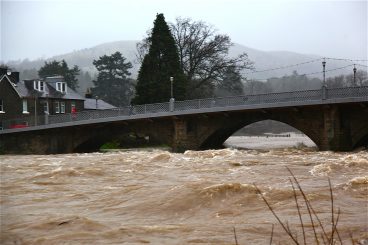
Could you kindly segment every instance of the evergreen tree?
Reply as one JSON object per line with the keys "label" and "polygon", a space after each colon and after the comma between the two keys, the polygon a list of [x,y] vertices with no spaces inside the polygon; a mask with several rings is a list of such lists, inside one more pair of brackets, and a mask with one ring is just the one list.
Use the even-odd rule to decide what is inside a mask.
{"label": "evergreen tree", "polygon": [[151,34],[151,36],[147,39],[150,44],[148,53],[144,57],[138,75],[138,80],[136,86],[136,95],[133,102],[136,104],[140,104],[164,102],[170,101],[171,93],[171,86],[170,77],[174,78],[173,86],[174,98],[177,100],[181,100],[185,98],[186,86],[184,74],[180,66],[178,51],[174,39],[166,22],[163,14],[157,14]]}
{"label": "evergreen tree", "polygon": [[93,61],[93,65],[95,66],[98,72],[97,80],[94,80],[93,82],[95,86],[92,90],[93,95],[98,97],[103,100],[116,106],[122,106],[130,104],[130,98],[132,94],[132,79],[128,78],[131,74],[128,70],[132,68],[132,64],[129,62],[125,62],[126,58],[122,56],[121,52],[117,52],[109,56],[105,55],[96,60]]}
{"label": "evergreen tree", "polygon": [[70,70],[65,60],[59,61],[54,60],[50,62],[45,62],[44,66],[39,69],[38,74],[41,78],[45,78],[49,76],[53,76],[58,75],[63,76],[68,86],[74,90],[79,87],[78,86],[78,81],[75,77],[79,74],[80,70],[76,65],[71,69]]}

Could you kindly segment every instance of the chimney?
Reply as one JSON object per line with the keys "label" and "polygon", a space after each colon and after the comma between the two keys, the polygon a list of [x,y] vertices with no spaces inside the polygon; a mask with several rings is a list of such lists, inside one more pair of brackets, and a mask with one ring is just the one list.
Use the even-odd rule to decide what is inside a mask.
{"label": "chimney", "polygon": [[92,93],[90,88],[87,88],[87,90],[85,94],[85,98],[92,98]]}
{"label": "chimney", "polygon": [[7,74],[8,69],[6,68],[0,67],[0,76]]}
{"label": "chimney", "polygon": [[8,68],[6,68],[0,67],[0,76],[5,75],[7,75],[14,84],[15,82],[15,84],[19,82],[19,72],[15,72]]}
{"label": "chimney", "polygon": [[14,82],[16,85],[19,81],[19,72],[12,72],[10,76],[9,76],[12,82]]}

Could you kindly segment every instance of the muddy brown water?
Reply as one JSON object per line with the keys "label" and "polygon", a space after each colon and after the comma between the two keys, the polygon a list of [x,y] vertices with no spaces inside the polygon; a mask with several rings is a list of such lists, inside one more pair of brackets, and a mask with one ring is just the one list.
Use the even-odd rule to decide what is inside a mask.
{"label": "muddy brown water", "polygon": [[[332,182],[335,211],[340,208],[341,212],[338,224],[339,235],[345,244],[350,244],[350,234],[356,242],[365,243],[368,237],[368,152],[364,150],[347,153],[319,152],[309,148],[264,149],[248,150],[230,149],[199,151],[188,151],[182,154],[168,152],[163,150],[78,154],[48,155],[0,155],[1,179],[1,234],[1,244],[235,244],[234,226],[239,244],[269,244],[272,224],[275,224],[273,239],[275,244],[292,244],[255,190],[254,183],[258,186],[282,220],[287,221],[293,232],[298,233],[298,239],[302,241],[301,227],[295,204],[294,197],[286,167],[290,168],[296,176],[328,233],[331,229],[331,207],[328,177]],[[314,244],[310,223],[304,204],[300,202],[307,233],[307,244]],[[233,138],[228,145],[241,143],[241,138]],[[281,146],[276,138],[273,146]],[[258,139],[269,142],[274,139]]]}

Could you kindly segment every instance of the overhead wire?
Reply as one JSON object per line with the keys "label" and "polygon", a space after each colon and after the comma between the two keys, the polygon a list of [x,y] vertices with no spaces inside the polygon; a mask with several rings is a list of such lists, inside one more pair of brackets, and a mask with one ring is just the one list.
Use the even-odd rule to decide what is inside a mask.
{"label": "overhead wire", "polygon": [[366,59],[352,59],[340,58],[324,57],[325,59],[334,60],[348,61],[351,62],[367,62],[368,60]]}
{"label": "overhead wire", "polygon": [[306,64],[311,63],[322,60],[322,58],[318,58],[320,59],[315,59],[310,61],[294,64],[290,65],[277,67],[263,70],[258,70],[246,73],[245,74],[245,75],[250,74],[259,73],[264,72],[277,70],[284,69],[288,68],[302,65]]}
{"label": "overhead wire", "polygon": [[[354,65],[352,64],[345,66],[332,69],[324,71],[327,72],[325,73],[337,70],[344,69],[348,67],[352,67]],[[302,74],[300,75],[304,75],[306,76],[316,74],[323,73],[323,71],[319,71],[317,72]]]}
{"label": "overhead wire", "polygon": [[357,66],[368,67],[368,65],[358,64],[354,64]]}
{"label": "overhead wire", "polygon": [[[294,64],[283,66],[276,67],[268,69],[251,71],[243,74],[246,75],[265,72],[279,70],[289,68],[303,65],[323,60],[336,60],[352,62],[368,62],[368,60],[362,59],[354,59],[338,58],[328,57],[325,57],[321,58],[315,59],[308,61]],[[329,72],[346,68],[355,65],[364,67],[368,67],[367,65],[359,64],[360,63],[356,63],[354,64],[350,64],[346,66],[336,68],[324,71]],[[317,71],[319,72],[315,72],[303,74],[300,75],[307,75],[305,76],[316,74],[323,73],[323,71]],[[259,80],[267,80],[265,79],[256,79]]]}

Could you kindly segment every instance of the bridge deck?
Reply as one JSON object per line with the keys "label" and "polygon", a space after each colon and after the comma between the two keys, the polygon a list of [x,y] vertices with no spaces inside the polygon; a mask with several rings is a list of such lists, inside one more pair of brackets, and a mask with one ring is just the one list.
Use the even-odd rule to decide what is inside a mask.
{"label": "bridge deck", "polygon": [[[73,126],[117,121],[174,116],[231,111],[259,109],[265,109],[314,105],[366,102],[368,101],[368,86],[362,87],[353,87],[313,90],[298,91],[279,93],[248,95],[232,97],[201,99],[175,102],[171,104],[169,102],[163,103],[132,106],[118,108],[110,110],[92,111],[85,111],[75,114],[67,114],[47,116],[45,115],[36,117],[37,125],[31,124],[23,128],[12,129],[10,126],[19,122],[25,121],[25,119],[11,119],[2,121],[3,130],[0,130],[0,134],[9,134],[11,133]],[[32,122],[35,122],[34,117],[30,117]]]}

